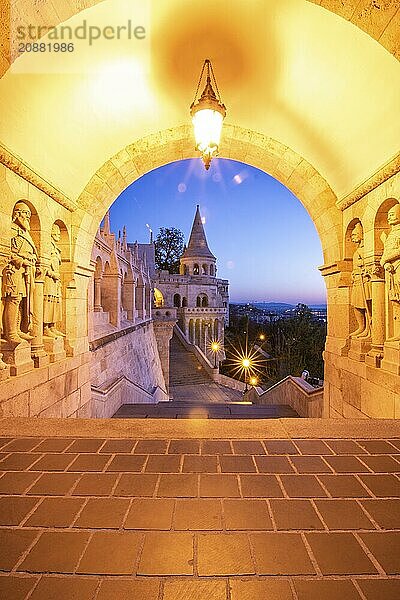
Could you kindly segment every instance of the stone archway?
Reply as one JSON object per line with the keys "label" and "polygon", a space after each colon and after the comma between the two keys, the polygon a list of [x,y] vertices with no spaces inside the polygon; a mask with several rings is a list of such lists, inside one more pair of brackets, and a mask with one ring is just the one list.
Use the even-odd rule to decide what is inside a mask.
{"label": "stone archway", "polygon": [[[328,183],[307,160],[280,142],[259,133],[236,126],[227,124],[224,128],[221,144],[221,157],[240,161],[265,171],[290,189],[304,205],[314,223],[320,237],[325,263],[331,263],[341,258],[341,239],[342,213],[336,205],[337,198]],[[92,177],[78,198],[77,205],[84,213],[85,227],[79,230],[76,248],[79,255],[79,260],[83,260],[82,249],[88,242],[88,236],[93,240],[98,227],[104,215],[119,194],[139,177],[156,168],[171,162],[196,157],[190,124],[173,128],[152,134],[127,146],[104,163]]]}

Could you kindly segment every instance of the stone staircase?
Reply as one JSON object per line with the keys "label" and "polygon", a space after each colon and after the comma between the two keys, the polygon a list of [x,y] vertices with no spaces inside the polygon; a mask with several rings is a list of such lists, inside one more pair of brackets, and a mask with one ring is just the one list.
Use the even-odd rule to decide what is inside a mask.
{"label": "stone staircase", "polygon": [[186,349],[174,333],[170,343],[170,387],[185,385],[193,385],[209,383],[212,381],[205,370],[192,353]]}

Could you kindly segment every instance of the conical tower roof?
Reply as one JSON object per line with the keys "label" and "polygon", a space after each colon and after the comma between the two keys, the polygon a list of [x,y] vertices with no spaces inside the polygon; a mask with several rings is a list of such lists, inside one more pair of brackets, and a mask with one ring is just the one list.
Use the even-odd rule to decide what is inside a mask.
{"label": "conical tower roof", "polygon": [[207,258],[216,260],[214,256],[209,249],[199,209],[199,205],[197,205],[196,212],[188,244],[181,258]]}

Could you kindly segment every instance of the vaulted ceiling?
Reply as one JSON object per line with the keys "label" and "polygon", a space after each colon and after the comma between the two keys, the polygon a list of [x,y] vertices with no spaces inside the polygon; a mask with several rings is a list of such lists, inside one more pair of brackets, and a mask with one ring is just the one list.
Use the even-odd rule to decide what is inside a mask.
{"label": "vaulted ceiling", "polygon": [[2,30],[1,68],[6,72],[0,82],[0,141],[39,174],[72,198],[76,198],[94,172],[111,156],[138,138],[189,122],[188,108],[193,98],[203,59],[212,59],[223,100],[228,109],[227,122],[276,138],[309,161],[330,184],[338,197],[347,194],[397,153],[400,130],[398,108],[400,104],[399,21],[398,2],[389,0],[324,0],[315,3],[305,0],[189,0],[108,0],[98,3],[82,0],[27,2],[21,0],[10,5],[13,25],[41,22],[49,25],[69,19],[65,24],[74,27],[86,20],[89,25],[125,25],[128,21],[146,28],[146,40],[97,40],[90,46],[87,40],[76,41],[74,53],[26,53],[9,64],[12,57],[7,52],[7,29]]}

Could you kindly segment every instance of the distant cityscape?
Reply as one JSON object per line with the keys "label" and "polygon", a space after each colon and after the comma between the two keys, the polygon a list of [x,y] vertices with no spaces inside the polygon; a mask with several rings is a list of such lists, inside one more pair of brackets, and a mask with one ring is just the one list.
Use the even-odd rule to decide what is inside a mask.
{"label": "distant cityscape", "polygon": [[[274,302],[250,302],[244,303],[232,302],[230,305],[230,312],[231,316],[241,317],[244,316],[259,324],[271,322],[280,319],[288,319],[296,316],[299,311],[298,306],[293,304]],[[327,323],[327,308],[326,304],[320,304],[316,305],[308,305],[314,321]]]}

